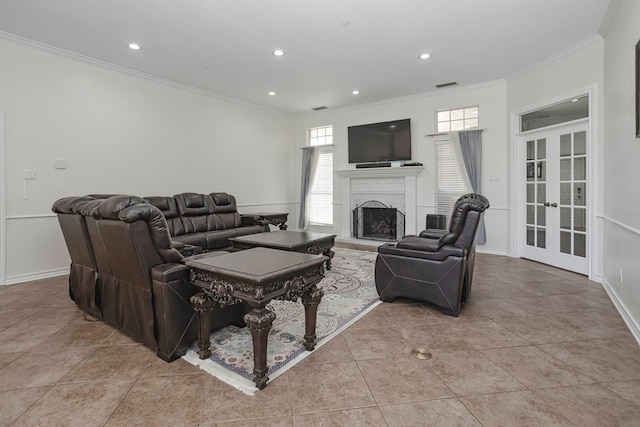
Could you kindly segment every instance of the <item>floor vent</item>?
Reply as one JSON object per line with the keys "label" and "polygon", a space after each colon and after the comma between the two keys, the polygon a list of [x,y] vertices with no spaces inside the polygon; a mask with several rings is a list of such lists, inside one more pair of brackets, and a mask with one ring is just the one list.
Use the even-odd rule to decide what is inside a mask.
{"label": "floor vent", "polygon": [[317,111],[327,109],[327,107],[325,106],[318,106],[320,107],[316,107],[312,108],[312,110]]}
{"label": "floor vent", "polygon": [[435,85],[436,88],[442,88],[450,86],[453,86],[459,84],[456,82],[447,82],[449,83],[444,83]]}

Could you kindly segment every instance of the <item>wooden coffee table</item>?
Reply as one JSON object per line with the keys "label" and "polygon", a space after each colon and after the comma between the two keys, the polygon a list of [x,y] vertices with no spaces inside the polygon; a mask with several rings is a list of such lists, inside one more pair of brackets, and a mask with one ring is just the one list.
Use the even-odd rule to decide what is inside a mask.
{"label": "wooden coffee table", "polygon": [[335,239],[336,235],[310,232],[290,231],[284,231],[279,230],[269,232],[259,233],[232,238],[229,239],[232,244],[232,250],[241,250],[259,247],[263,247],[301,253],[321,254],[327,257],[326,266],[327,270],[331,270],[331,260],[335,254],[332,250],[335,243]]}
{"label": "wooden coffee table", "polygon": [[201,359],[211,356],[210,343],[210,323],[211,310],[216,304],[223,307],[245,301],[253,309],[243,317],[252,336],[254,359],[254,382],[259,390],[267,386],[267,338],[276,314],[265,307],[272,299],[301,300],[305,308],[305,325],[304,346],[306,350],[313,350],[316,342],[316,323],[317,309],[324,292],[315,286],[324,276],[323,264],[328,259],[324,256],[283,251],[269,248],[254,248],[249,250],[186,260],[186,265],[191,268],[190,279],[191,283],[200,288],[200,292],[190,298],[198,317],[198,354]]}

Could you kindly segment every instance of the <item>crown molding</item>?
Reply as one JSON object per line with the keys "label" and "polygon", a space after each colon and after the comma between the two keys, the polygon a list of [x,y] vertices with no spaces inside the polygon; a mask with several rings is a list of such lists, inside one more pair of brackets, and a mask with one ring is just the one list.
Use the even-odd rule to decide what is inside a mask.
{"label": "crown molding", "polygon": [[594,43],[604,40],[598,33],[584,40],[540,61],[513,74],[506,78],[506,82],[510,82],[516,79],[526,76],[532,72],[559,60],[563,58],[571,55]]}
{"label": "crown molding", "polygon": [[92,65],[118,72],[155,83],[171,87],[212,98],[274,113],[283,116],[292,118],[296,115],[279,110],[270,108],[264,106],[210,91],[183,84],[153,75],[117,65],[101,60],[76,53],[43,43],[2,31],[0,31],[0,37],[4,39],[35,48]]}
{"label": "crown molding", "polygon": [[343,112],[378,106],[394,103],[416,100],[451,94],[489,87],[502,85],[506,84],[506,80],[500,79],[475,84],[465,85],[459,85],[422,93],[415,94],[366,103],[319,111],[320,112],[307,112],[297,115],[298,118],[315,117],[320,117],[338,112]]}

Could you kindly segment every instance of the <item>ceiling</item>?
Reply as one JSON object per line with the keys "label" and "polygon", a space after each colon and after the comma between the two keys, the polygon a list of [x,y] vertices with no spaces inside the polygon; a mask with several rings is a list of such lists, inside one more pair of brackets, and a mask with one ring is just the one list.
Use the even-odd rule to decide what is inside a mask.
{"label": "ceiling", "polygon": [[[231,97],[292,114],[310,113],[314,107],[337,108],[436,91],[435,85],[454,81],[463,86],[504,79],[597,34],[610,0],[249,0],[5,0],[0,2],[0,35],[23,38],[215,94]],[[273,55],[274,49],[282,49],[286,53],[279,58]],[[138,52],[127,46],[133,42],[143,47]],[[432,56],[424,61],[418,56],[426,52]]]}

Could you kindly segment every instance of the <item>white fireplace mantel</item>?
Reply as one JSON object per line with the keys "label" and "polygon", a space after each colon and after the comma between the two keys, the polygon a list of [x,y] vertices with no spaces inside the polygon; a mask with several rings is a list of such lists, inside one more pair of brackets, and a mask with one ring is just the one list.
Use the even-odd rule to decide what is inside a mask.
{"label": "white fireplace mantel", "polygon": [[354,197],[354,191],[353,180],[356,179],[359,183],[369,179],[373,182],[396,181],[403,181],[402,192],[404,196],[405,224],[405,234],[417,234],[417,176],[423,171],[424,167],[420,166],[408,166],[403,167],[368,168],[337,170],[335,172],[341,179],[341,224],[340,237],[343,239],[351,239],[351,232],[352,220],[351,216],[352,204]]}

